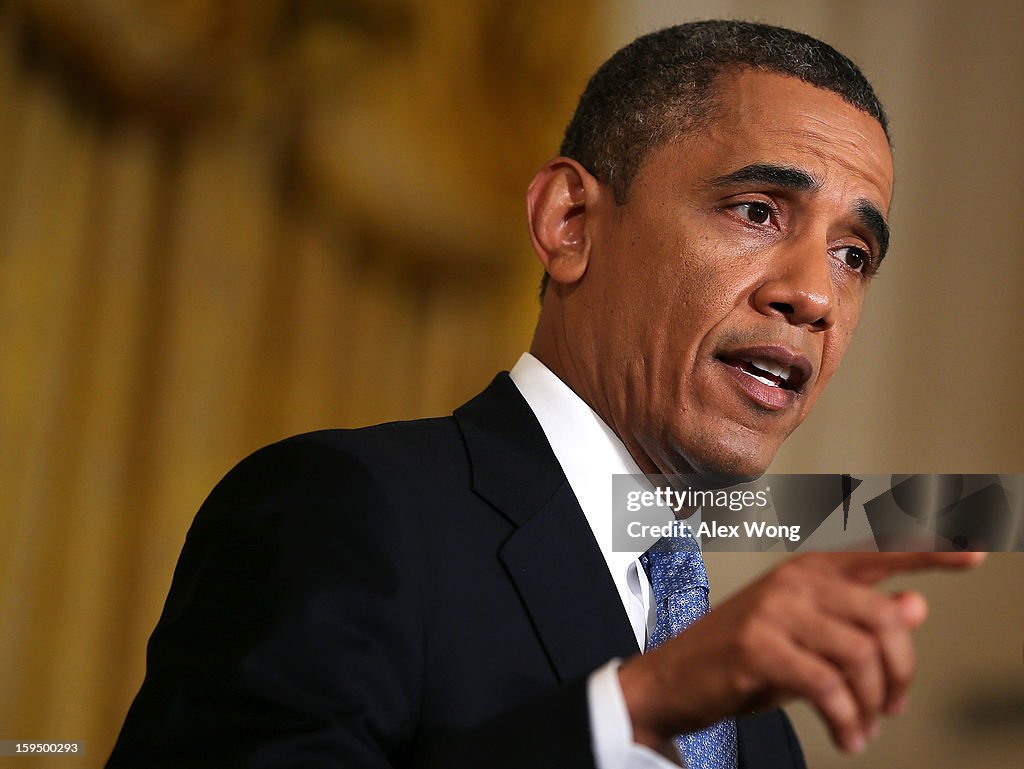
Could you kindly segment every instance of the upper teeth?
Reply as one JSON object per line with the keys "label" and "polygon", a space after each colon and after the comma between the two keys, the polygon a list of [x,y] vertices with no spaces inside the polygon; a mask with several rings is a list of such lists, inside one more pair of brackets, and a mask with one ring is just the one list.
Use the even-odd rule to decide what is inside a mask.
{"label": "upper teeth", "polygon": [[779,365],[765,359],[751,358],[742,358],[757,368],[770,373],[780,378],[784,381],[788,381],[792,372],[791,368]]}

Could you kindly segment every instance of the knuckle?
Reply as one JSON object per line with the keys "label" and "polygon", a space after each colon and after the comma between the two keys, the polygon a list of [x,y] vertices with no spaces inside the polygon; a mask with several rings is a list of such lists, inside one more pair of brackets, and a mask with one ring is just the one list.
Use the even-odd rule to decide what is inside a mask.
{"label": "knuckle", "polygon": [[817,675],[811,683],[811,693],[814,699],[820,702],[828,702],[837,700],[844,686],[844,681],[838,674],[833,671],[826,671]]}
{"label": "knuckle", "polygon": [[763,635],[758,622],[748,618],[749,619],[741,624],[734,638],[737,650],[737,655],[743,663],[749,663],[753,660],[758,659],[764,648]]}
{"label": "knuckle", "polygon": [[754,674],[745,666],[734,667],[731,673],[731,685],[733,690],[739,695],[742,700],[746,700],[758,694],[762,688],[761,678]]}
{"label": "knuckle", "polygon": [[886,597],[880,597],[884,599],[879,603],[874,613],[875,620],[878,626],[885,629],[890,629],[900,627],[903,625],[902,613],[897,605]]}
{"label": "knuckle", "polygon": [[891,679],[899,686],[907,686],[912,682],[915,672],[915,663],[912,657],[908,659],[897,661],[891,664]]}
{"label": "knuckle", "polygon": [[808,556],[801,556],[786,562],[776,568],[772,575],[774,583],[780,587],[788,587],[801,584],[805,581],[807,576],[805,563]]}
{"label": "knuckle", "polygon": [[909,687],[913,679],[913,673],[908,671],[902,671],[892,675],[892,681],[895,688],[902,689]]}
{"label": "knuckle", "polygon": [[878,646],[870,635],[865,634],[857,639],[847,647],[846,652],[847,658],[850,665],[857,669],[863,669],[872,665],[878,657]]}
{"label": "knuckle", "polygon": [[761,597],[756,606],[754,614],[759,621],[770,622],[775,621],[785,609],[785,605],[787,601],[784,593],[777,591],[767,591]]}
{"label": "knuckle", "polygon": [[812,699],[815,706],[830,723],[841,732],[856,729],[859,717],[859,711],[852,698],[844,692],[842,683],[834,680],[830,684],[821,683],[821,693]]}
{"label": "knuckle", "polygon": [[792,560],[791,563],[798,567],[803,573],[824,571],[829,568],[831,561],[828,554],[822,553],[805,553]]}
{"label": "knuckle", "polygon": [[771,574],[768,584],[769,589],[764,592],[764,597],[773,600],[773,609],[779,609],[781,603],[796,599],[805,598],[811,590],[810,575],[805,569],[792,562],[788,562]]}

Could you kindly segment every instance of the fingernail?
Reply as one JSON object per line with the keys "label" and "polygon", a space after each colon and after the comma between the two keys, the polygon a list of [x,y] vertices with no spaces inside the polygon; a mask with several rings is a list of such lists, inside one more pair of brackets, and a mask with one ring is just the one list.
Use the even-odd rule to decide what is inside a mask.
{"label": "fingernail", "polygon": [[851,737],[847,744],[848,750],[852,753],[862,753],[866,746],[866,742],[864,736],[860,734],[854,735],[856,736]]}
{"label": "fingernail", "polygon": [[872,741],[876,740],[880,734],[881,728],[880,722],[876,721],[872,723],[868,730],[868,739]]}

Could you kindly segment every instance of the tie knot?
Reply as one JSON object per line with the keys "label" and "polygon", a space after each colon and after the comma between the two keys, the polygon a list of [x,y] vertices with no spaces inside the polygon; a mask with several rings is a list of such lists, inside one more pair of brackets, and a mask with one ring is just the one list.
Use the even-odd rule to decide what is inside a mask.
{"label": "tie knot", "polygon": [[650,580],[655,600],[659,602],[668,596],[686,589],[698,587],[708,588],[708,580],[699,547],[693,537],[667,537],[659,540],[640,558],[642,564]]}

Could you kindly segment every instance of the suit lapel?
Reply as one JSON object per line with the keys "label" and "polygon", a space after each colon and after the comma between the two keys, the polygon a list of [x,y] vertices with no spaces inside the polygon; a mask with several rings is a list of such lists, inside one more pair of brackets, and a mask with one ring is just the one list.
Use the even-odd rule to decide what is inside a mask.
{"label": "suit lapel", "polygon": [[517,526],[499,555],[531,618],[555,672],[562,681],[584,676],[612,657],[626,657],[638,652],[635,637],[592,531],[536,419],[507,374],[500,374],[486,391],[454,413],[466,441],[472,465],[474,490]]}
{"label": "suit lapel", "polygon": [[[481,395],[455,412],[472,464],[474,491],[517,526],[499,555],[531,618],[557,677],[564,682],[586,675],[612,657],[628,657],[638,652],[634,635],[605,562],[578,503],[534,415],[507,373],[500,374]],[[798,742],[781,710],[737,719],[741,769],[803,769],[804,765]]]}
{"label": "suit lapel", "polygon": [[628,657],[638,652],[636,640],[603,556],[567,481],[548,503],[510,537],[502,551],[501,557],[527,608],[547,651],[553,667],[562,680],[570,680],[587,674],[613,657]]}

